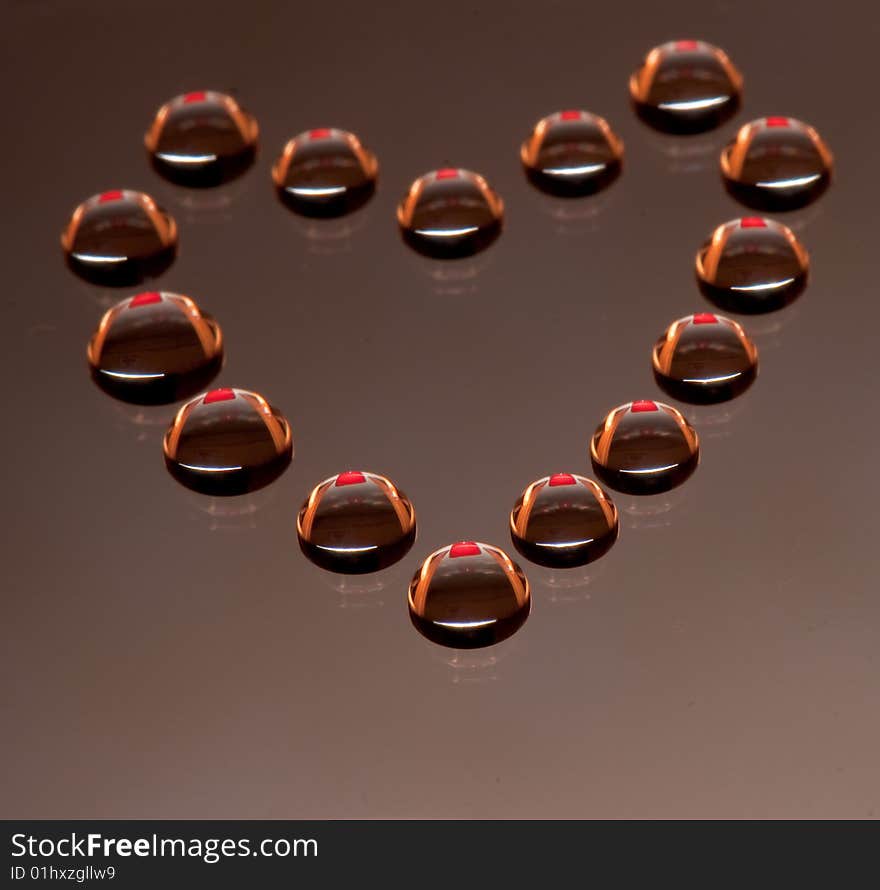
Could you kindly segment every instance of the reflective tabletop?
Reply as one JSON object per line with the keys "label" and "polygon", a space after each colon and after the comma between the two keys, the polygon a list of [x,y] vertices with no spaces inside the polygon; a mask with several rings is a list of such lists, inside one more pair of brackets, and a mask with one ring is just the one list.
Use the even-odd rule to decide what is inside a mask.
{"label": "reflective tabletop", "polygon": [[[3,5],[6,91],[3,327],[5,530],[3,539],[4,817],[252,818],[523,817],[868,817],[880,814],[880,660],[876,344],[880,305],[875,292],[878,118],[863,67],[880,35],[880,14],[847,1],[815,14],[804,4],[711,1],[604,8],[589,4],[324,4],[152,3],[134,13],[118,3],[8,0]],[[810,284],[789,307],[737,319],[758,347],[759,377],[741,397],[716,405],[675,404],[700,436],[700,466],[680,487],[647,498],[609,491],[619,513],[620,537],[604,557],[577,569],[544,569],[519,556],[510,541],[509,512],[530,482],[560,472],[592,477],[590,438],[609,410],[633,400],[668,400],[653,378],[652,346],[675,319],[715,310],[696,286],[695,255],[717,225],[754,214],[724,190],[718,157],[743,123],[765,115],[789,115],[818,128],[836,158],[833,184],[815,203],[771,216],[787,225],[810,253]],[[89,285],[66,268],[58,238],[72,210],[89,196],[124,188],[147,193],[178,222],[179,256],[148,288],[188,295],[223,326],[225,363],[214,385],[258,392],[290,421],[295,457],[277,482],[241,497],[209,497],[179,485],[166,469],[161,441],[179,406],[136,406],[112,398],[91,381],[85,349],[104,311],[139,289]],[[494,646],[467,650],[436,645],[413,628],[406,598],[412,576],[429,554],[456,541],[480,541],[508,552],[531,582],[531,614],[516,634]],[[298,545],[296,515],[313,487],[344,470],[382,474],[404,489],[418,515],[417,541],[400,562],[372,575],[335,575],[310,563]],[[259,150],[252,169],[216,188],[192,189],[166,181],[151,167],[143,138],[158,107],[175,96],[204,89],[230,93],[259,122]],[[627,81],[652,45],[701,38],[723,47],[744,77],[742,108],[717,129],[671,136],[642,123],[631,107]],[[504,230],[486,250],[450,261],[420,255],[401,239],[395,211],[414,179],[446,167],[479,172],[504,201]],[[289,139],[315,127],[354,132],[379,159],[376,191],[361,207],[336,219],[300,216],[278,198],[270,171]],[[625,146],[621,174],[598,193],[570,199],[539,192],[524,173],[519,148],[543,116],[581,107],[606,119]]]}

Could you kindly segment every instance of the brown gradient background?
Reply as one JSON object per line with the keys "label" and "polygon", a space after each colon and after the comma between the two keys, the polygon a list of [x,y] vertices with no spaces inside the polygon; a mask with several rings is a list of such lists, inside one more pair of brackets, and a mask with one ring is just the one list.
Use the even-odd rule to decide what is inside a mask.
{"label": "brown gradient background", "polygon": [[[665,4],[545,3],[135,3],[4,1],[4,437],[3,634],[5,817],[870,817],[880,813],[880,596],[878,592],[877,197],[879,121],[869,77],[879,19],[862,4],[695,2]],[[705,452],[695,477],[658,504],[617,497],[624,523],[617,547],[590,570],[560,576],[523,564],[533,584],[533,615],[518,635],[497,649],[458,656],[424,641],[408,623],[404,588],[423,556],[456,538],[474,538],[508,547],[507,512],[528,481],[554,471],[588,472],[588,438],[605,411],[626,399],[660,396],[651,376],[650,346],[671,319],[706,307],[693,282],[693,254],[712,227],[740,212],[719,183],[717,151],[742,121],[767,113],[804,118],[824,132],[839,162],[836,183],[819,204],[785,217],[812,251],[813,283],[789,312],[745,321],[761,348],[761,374],[751,393],[726,407],[696,412]],[[232,503],[201,498],[176,485],[163,468],[160,439],[171,410],[130,409],[100,393],[85,371],[85,342],[107,304],[126,295],[85,286],[64,270],[57,237],[70,209],[94,191],[145,188],[178,217],[182,254],[159,286],[192,295],[224,325],[229,357],[218,383],[258,389],[289,416],[297,453],[291,469],[270,490]],[[313,484],[351,466],[391,475],[417,504],[420,538],[406,560],[380,575],[349,582],[314,569],[297,551],[294,514]],[[263,150],[255,169],[229,189],[192,195],[163,183],[149,170],[140,141],[154,109],[172,94],[200,88],[231,89],[260,120]],[[627,105],[626,78],[651,44],[696,36],[724,45],[746,75],[746,108],[722,130],[691,138],[661,137],[638,122]],[[482,171],[507,200],[506,233],[476,264],[437,265],[412,254],[398,240],[393,209],[412,177],[450,163]],[[380,191],[360,214],[339,224],[301,221],[273,199],[268,167],[288,136],[319,125],[354,129],[381,158]],[[598,199],[565,204],[529,188],[518,164],[518,146],[537,117],[573,105],[606,115],[626,142],[625,175]]]}

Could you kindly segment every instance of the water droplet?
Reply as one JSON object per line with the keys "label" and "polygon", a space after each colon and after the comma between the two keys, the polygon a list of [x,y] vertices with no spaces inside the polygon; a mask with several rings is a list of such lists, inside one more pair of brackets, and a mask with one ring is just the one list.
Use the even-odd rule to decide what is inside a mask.
{"label": "water droplet", "polygon": [[159,109],[145,137],[145,144],[155,170],[166,179],[181,185],[196,187],[216,186],[239,176],[252,165],[257,152],[258,126],[256,120],[241,108],[235,99],[222,93],[211,91],[199,91],[177,96]]}
{"label": "water droplet", "polygon": [[206,387],[221,369],[223,358],[223,346],[221,330],[213,318],[205,313],[188,297],[168,292],[148,292],[123,300],[106,312],[88,345],[87,356],[93,379],[105,392],[124,401],[139,404],[163,404],[190,396]]}
{"label": "water droplet", "polygon": [[241,389],[222,388],[201,395],[182,406],[165,435],[163,445],[166,465],[172,476],[185,486],[201,493],[219,496],[237,495],[254,491],[272,482],[286,469],[292,458],[292,439],[290,427],[285,418],[259,394]]}
{"label": "water droplet", "polygon": [[652,355],[655,378],[662,389],[674,398],[690,403],[703,404],[727,401],[743,393],[753,382],[757,375],[758,361],[757,350],[753,342],[738,323],[726,317],[709,313],[698,313],[674,321],[655,344]]}
{"label": "water droplet", "polygon": [[325,217],[338,216],[353,211],[367,202],[374,192],[378,173],[378,163],[374,154],[365,148],[355,134],[341,129],[321,128],[303,132],[288,142],[273,167],[272,176],[279,197],[291,209],[306,216]]}
{"label": "water droplet", "polygon": [[460,542],[436,551],[427,558],[410,583],[408,599],[410,616],[415,627],[426,637],[436,643],[455,648],[477,648],[497,643],[515,633],[527,619],[530,609],[529,584],[521,570],[502,550],[490,545],[473,542]]}
{"label": "water droplet", "polygon": [[722,150],[720,158],[722,176],[731,195],[748,206],[771,211],[790,210],[805,206],[819,197],[830,184],[833,162],[833,156],[816,130],[812,127],[793,118],[783,117],[767,117],[755,120],[742,126],[733,141]]}
{"label": "water droplet", "polygon": [[419,253],[440,259],[468,256],[487,248],[500,234],[503,216],[503,201],[481,175],[463,169],[445,168],[423,175],[412,183],[407,194],[398,206],[397,217],[405,241]]}
{"label": "water droplet", "polygon": [[701,291],[715,304],[726,310],[746,314],[762,313],[777,310],[794,301],[806,286],[809,267],[808,253],[790,229],[775,221],[758,217],[746,217],[721,224],[697,252],[696,271]]}
{"label": "water droplet", "polygon": [[611,548],[618,536],[618,514],[613,502],[595,482],[585,477],[566,473],[558,473],[538,480],[527,487],[516,503],[510,515],[510,530],[514,545],[519,552],[532,562],[552,568],[565,568],[585,565],[600,558]]}
{"label": "water droplet", "polygon": [[640,400],[622,405],[612,410],[597,428],[591,440],[590,450],[593,468],[599,479],[614,489],[631,494],[654,494],[666,491],[684,482],[696,469],[699,459],[698,435],[676,409],[663,403],[647,400]]}
{"label": "water droplet", "polygon": [[743,80],[740,73],[721,49],[706,42],[695,40],[677,40],[652,48],[638,69],[632,74],[629,84],[630,94],[638,114],[646,123],[664,132],[685,133],[699,132],[718,126],[736,112],[740,104]]}
{"label": "water droplet", "polygon": [[95,284],[106,286],[131,286],[158,275],[165,271],[173,260],[177,249],[177,226],[173,218],[160,209],[149,195],[135,191],[115,190],[95,195],[77,207],[62,234],[61,242],[69,267],[79,276]]}
{"label": "water droplet", "polygon": [[387,477],[368,472],[350,471],[326,479],[315,487],[301,509],[297,519],[297,532],[301,550],[315,564],[330,571],[347,574],[359,574],[377,571],[396,563],[409,551],[416,537],[416,517],[412,503]]}
{"label": "water droplet", "polygon": [[544,118],[536,124],[530,136],[521,146],[521,159],[531,182],[543,191],[560,196],[577,196],[591,194],[603,189],[617,178],[622,168],[623,144],[603,118],[585,111],[574,110],[558,112]]}

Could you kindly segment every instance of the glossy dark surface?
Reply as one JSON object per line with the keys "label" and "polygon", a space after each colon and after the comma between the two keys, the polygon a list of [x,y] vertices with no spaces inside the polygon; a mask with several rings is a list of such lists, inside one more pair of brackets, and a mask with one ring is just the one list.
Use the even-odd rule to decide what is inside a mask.
{"label": "glossy dark surface", "polygon": [[202,494],[221,496],[241,495],[258,490],[276,479],[288,466],[292,457],[292,438],[289,424],[276,408],[270,405],[258,394],[241,389],[223,388],[199,396],[182,406],[165,435],[163,445],[166,466],[173,477],[182,484]]}
{"label": "glossy dark surface", "polygon": [[[259,14],[227,0],[154,0],[134,18],[119,0],[13,0],[3,5],[9,137],[0,141],[4,170],[3,382],[8,433],[0,438],[10,514],[1,542],[5,585],[0,672],[4,703],[2,815],[35,818],[859,818],[880,816],[880,613],[878,548],[877,267],[876,87],[864,71],[878,44],[878,8],[846,0],[825,11],[789,0],[626,5],[449,3],[429,11],[421,4],[264,4]],[[743,121],[780,109],[815,124],[837,154],[836,182],[819,202],[782,218],[811,252],[810,286],[788,309],[741,320],[761,350],[759,381],[739,398],[717,406],[680,406],[701,436],[701,466],[686,484],[653,498],[611,494],[620,512],[621,537],[605,557],[580,569],[551,570],[524,561],[509,544],[509,510],[527,482],[559,469],[592,476],[586,443],[606,410],[635,397],[666,400],[649,367],[650,346],[672,319],[714,307],[697,292],[693,254],[716,225],[744,213],[719,180],[718,153]],[[181,255],[154,287],[191,295],[222,324],[227,361],[215,385],[239,384],[262,393],[291,420],[297,457],[278,480],[255,494],[223,499],[195,494],[169,478],[159,451],[175,406],[138,408],[108,397],[90,381],[83,352],[104,311],[136,290],[108,291],[82,283],[61,262],[57,231],[82,197],[122,183],[154,195],[181,224]],[[412,629],[405,598],[409,580],[428,552],[463,538],[499,544],[527,571],[535,607],[522,631],[497,646],[468,652],[437,647]],[[315,483],[349,467],[383,471],[402,486],[418,509],[419,541],[399,563],[369,577],[331,575],[304,558],[296,541],[295,515]],[[237,95],[261,123],[261,151],[250,173],[214,190],[176,188],[151,170],[141,136],[161,101],[204,84]],[[701,36],[726,49],[746,78],[745,110],[717,130],[684,138],[646,127],[631,110],[626,80],[648,47],[675,36]],[[506,201],[504,236],[472,260],[432,263],[401,244],[394,209],[416,174],[452,164],[482,172]],[[290,135],[331,123],[359,133],[382,162],[378,191],[362,210],[337,220],[304,219],[278,204],[269,170]],[[545,195],[526,181],[518,149],[535,121],[553,109],[585,107],[604,115],[626,144],[625,173],[606,191],[575,201]],[[292,861],[294,884],[308,880]],[[132,858],[119,874],[141,872]]]}
{"label": "glossy dark surface", "polygon": [[336,128],[319,128],[304,132],[288,141],[272,169],[272,176],[278,196],[288,207],[305,216],[324,217],[337,217],[356,210],[369,200],[375,190],[379,164],[375,155],[364,146],[355,134]]}
{"label": "glossy dark surface", "polygon": [[61,243],[67,263],[72,271],[89,282],[104,286],[132,286],[157,276],[166,270],[173,260],[177,250],[177,227],[175,221],[159,207],[149,195],[132,190],[109,190],[93,196],[76,208],[62,234]]}
{"label": "glossy dark surface", "polygon": [[604,491],[593,480],[574,474],[558,473],[532,482],[518,499],[510,515],[511,538],[517,550],[530,561],[550,568],[568,568],[585,565],[603,556],[617,540],[619,529],[617,509]]}
{"label": "glossy dark surface", "polygon": [[106,312],[88,344],[87,357],[93,379],[105,392],[121,400],[137,404],[164,404],[188,397],[205,388],[220,370],[223,362],[223,344],[221,330],[215,320],[203,311],[188,297],[168,292],[142,292],[122,301]]}
{"label": "glossy dark surface", "polygon": [[542,118],[522,145],[520,155],[529,180],[540,189],[554,195],[575,197],[592,194],[606,187],[617,178],[622,168],[623,144],[603,118],[582,110],[565,110]]}
{"label": "glossy dark surface", "polygon": [[721,152],[720,161],[722,177],[730,195],[748,206],[773,212],[798,209],[812,202],[824,193],[831,181],[833,158],[829,149],[815,128],[791,117],[772,116],[758,119],[742,126],[734,139]]}
{"label": "glossy dark surface", "polygon": [[424,175],[413,182],[397,209],[397,218],[404,240],[415,250],[428,256],[443,259],[470,256],[488,247],[500,235],[503,218],[503,202],[482,175],[458,168],[443,168]]}
{"label": "glossy dark surface", "polygon": [[723,309],[744,314],[758,314],[775,311],[788,305],[800,296],[806,286],[809,272],[809,255],[795,234],[786,226],[776,221],[760,217],[741,217],[718,226],[696,254],[696,273],[700,289],[708,299]]}
{"label": "glossy dark surface", "polygon": [[590,455],[594,472],[602,482],[619,491],[637,495],[657,494],[670,490],[687,480],[697,467],[699,460],[699,443],[697,434],[677,409],[663,403],[652,400],[638,400],[620,406],[612,410],[597,428],[590,443]]}
{"label": "glossy dark surface", "polygon": [[158,109],[144,140],[153,166],[160,175],[173,182],[189,187],[205,187],[216,186],[238,177],[252,165],[257,152],[258,128],[256,120],[242,108],[233,97],[214,91],[193,91],[175,97]]}
{"label": "glossy dark surface", "polygon": [[374,572],[396,563],[409,551],[416,538],[416,517],[414,507],[406,496],[386,477],[369,472],[347,471],[331,477],[315,487],[301,508],[297,518],[297,535],[303,553],[315,564],[329,571],[346,574],[360,574]]}
{"label": "glossy dark surface", "polygon": [[672,133],[694,133],[714,128],[728,119],[738,110],[741,100],[743,77],[722,49],[704,41],[687,39],[667,42],[652,49],[641,65],[631,76],[629,86],[631,98],[638,115],[655,128]]}
{"label": "glossy dark surface", "polygon": [[410,582],[408,601],[411,621],[418,631],[433,642],[447,647],[467,649],[480,648],[496,644],[514,634],[528,618],[531,605],[529,584],[519,567],[499,548],[478,542],[464,541],[440,549],[429,556]]}
{"label": "glossy dark surface", "polygon": [[723,316],[710,313],[697,313],[674,321],[658,339],[652,352],[652,365],[657,383],[669,395],[678,400],[698,404],[708,404],[726,401],[742,394],[756,379],[758,367],[757,348],[739,323]]}

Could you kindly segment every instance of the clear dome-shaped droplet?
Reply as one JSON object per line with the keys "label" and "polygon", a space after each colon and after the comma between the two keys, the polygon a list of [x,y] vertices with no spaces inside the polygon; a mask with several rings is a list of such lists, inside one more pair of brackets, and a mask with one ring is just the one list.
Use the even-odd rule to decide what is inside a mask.
{"label": "clear dome-shaped droplet", "polygon": [[93,283],[104,286],[132,286],[159,275],[166,270],[173,260],[177,249],[177,226],[173,218],[159,208],[151,197],[141,192],[126,190],[114,190],[95,195],[77,207],[62,234],[61,242],[68,265],[79,276]]}
{"label": "clear dome-shaped droplet", "polygon": [[497,643],[515,633],[527,619],[530,609],[530,594],[528,581],[519,567],[500,549],[490,545],[464,540],[436,551],[427,558],[410,583],[408,598],[410,616],[414,625],[425,637],[439,644],[456,648],[477,648]]}
{"label": "clear dome-shaped droplet", "polygon": [[612,410],[597,428],[591,440],[590,451],[593,468],[599,479],[614,489],[631,494],[653,494],[666,491],[684,482],[696,469],[699,459],[699,437],[678,410],[668,405],[650,400],[639,400],[622,405]]}
{"label": "clear dome-shaped droplet", "polygon": [[718,226],[696,254],[696,272],[701,291],[714,303],[725,310],[746,314],[757,314],[777,310],[791,303],[801,294],[807,283],[809,267],[808,252],[789,228],[773,220],[757,217],[743,217]]}
{"label": "clear dome-shaped droplet", "polygon": [[258,137],[257,121],[230,96],[216,91],[197,91],[175,97],[159,109],[144,139],[154,169],[165,178],[178,184],[194,187],[214,186],[236,178],[251,166],[256,156]]}
{"label": "clear dome-shaped droplet", "polygon": [[816,130],[803,122],[789,117],[764,117],[743,125],[732,142],[722,150],[720,161],[722,175],[726,186],[731,195],[748,206],[769,211],[791,210],[804,206],[818,198],[830,184],[834,157]]}
{"label": "clear dome-shaped droplet", "polygon": [[164,438],[164,453],[167,469],[182,484],[201,493],[219,496],[243,494],[261,488],[276,479],[289,465],[292,455],[292,439],[290,427],[285,418],[259,394],[241,389],[221,388],[198,396],[181,407]]}
{"label": "clear dome-shaped droplet", "polygon": [[445,168],[428,173],[415,181],[398,207],[397,216],[404,240],[418,252],[435,258],[452,258],[472,255],[488,247],[500,234],[503,217],[503,201],[481,175],[463,169]]}
{"label": "clear dome-shaped droplet", "polygon": [[753,383],[757,375],[758,359],[756,346],[738,323],[726,317],[709,313],[698,313],[674,321],[655,344],[652,355],[653,368],[656,380],[663,390],[674,398],[688,403],[703,404],[727,401],[741,394]]}
{"label": "clear dome-shaped droplet", "polygon": [[416,517],[412,503],[387,477],[368,472],[348,471],[326,479],[314,488],[300,510],[297,520],[298,540],[303,553],[315,564],[330,571],[347,574],[361,574],[383,569],[399,561],[411,548],[416,536]]}
{"label": "clear dome-shaped droplet", "polygon": [[530,181],[543,191],[560,196],[579,196],[595,193],[610,184],[619,175],[622,166],[623,144],[603,118],[585,111],[567,110],[550,115],[539,121],[521,148],[521,159]]}
{"label": "clear dome-shaped droplet", "polygon": [[517,501],[510,515],[510,530],[514,545],[521,554],[532,562],[552,568],[566,568],[585,565],[603,556],[617,540],[619,528],[617,509],[604,491],[593,481],[585,477],[567,473],[557,473],[537,480],[528,486]]}
{"label": "clear dome-shaped droplet", "polygon": [[168,292],[146,292],[122,301],[106,312],[88,345],[87,356],[93,379],[107,393],[125,401],[140,404],[162,404],[188,397],[205,388],[220,370],[223,360],[223,343],[220,327],[212,317],[204,312],[188,297]]}
{"label": "clear dome-shaped droplet", "polygon": [[735,113],[740,105],[743,79],[740,73],[721,49],[706,42],[695,40],[677,40],[660,45],[651,50],[640,67],[632,74],[629,84],[631,97],[638,114],[646,123],[664,132],[690,133],[703,131],[719,125]]}
{"label": "clear dome-shaped droplet", "polygon": [[323,217],[335,217],[353,211],[367,202],[375,190],[379,164],[374,154],[364,147],[356,135],[343,129],[321,128],[307,131],[290,140],[273,166],[272,175],[280,199],[293,210],[306,216]]}

